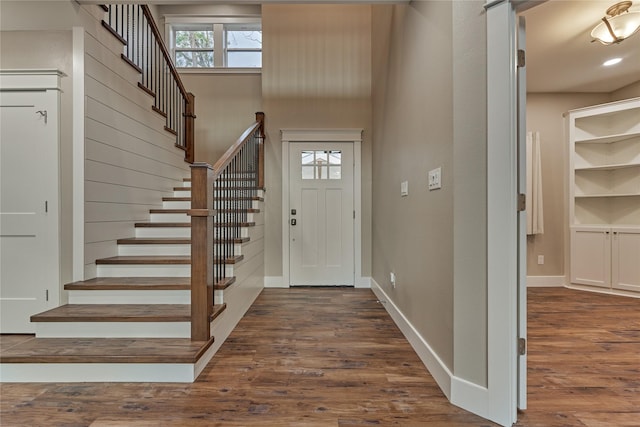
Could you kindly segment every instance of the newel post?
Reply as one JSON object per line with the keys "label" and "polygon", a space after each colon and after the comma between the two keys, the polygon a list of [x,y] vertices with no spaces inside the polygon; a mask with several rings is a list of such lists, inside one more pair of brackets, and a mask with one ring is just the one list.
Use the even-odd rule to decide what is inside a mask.
{"label": "newel post", "polygon": [[256,112],[256,121],[260,123],[259,131],[259,138],[258,161],[258,188],[265,189],[264,174],[264,146],[266,134],[265,133],[265,116],[264,112]]}
{"label": "newel post", "polygon": [[186,96],[186,106],[184,115],[185,135],[185,161],[189,163],[193,163],[195,158],[195,118],[196,120],[195,111],[195,97],[193,93],[189,92]]}
{"label": "newel post", "polygon": [[213,209],[213,192],[214,172],[211,166],[205,163],[194,163],[191,167],[191,208],[188,212],[191,218],[191,341],[208,341],[211,335],[210,326],[210,317],[213,312],[213,217],[216,213]]}

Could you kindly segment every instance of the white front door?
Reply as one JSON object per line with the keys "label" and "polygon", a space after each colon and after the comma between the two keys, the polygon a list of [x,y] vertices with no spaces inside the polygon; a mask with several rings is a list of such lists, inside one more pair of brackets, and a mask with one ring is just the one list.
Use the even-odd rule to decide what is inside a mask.
{"label": "white front door", "polygon": [[352,143],[306,143],[290,143],[289,148],[289,224],[290,286],[354,286],[354,155]]}
{"label": "white front door", "polygon": [[0,333],[34,333],[29,316],[45,310],[57,302],[59,283],[58,238],[58,142],[57,91],[53,96],[45,91],[23,91],[17,92],[0,92],[0,303]]}

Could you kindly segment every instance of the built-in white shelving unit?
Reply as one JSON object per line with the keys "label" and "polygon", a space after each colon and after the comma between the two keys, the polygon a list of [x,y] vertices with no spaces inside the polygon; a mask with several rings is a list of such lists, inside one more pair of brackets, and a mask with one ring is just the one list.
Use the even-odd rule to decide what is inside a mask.
{"label": "built-in white shelving unit", "polygon": [[632,295],[632,291],[640,293],[640,97],[601,105],[569,111],[566,117],[567,133],[569,140],[569,191],[570,259],[571,285],[591,289],[596,288],[607,292]]}

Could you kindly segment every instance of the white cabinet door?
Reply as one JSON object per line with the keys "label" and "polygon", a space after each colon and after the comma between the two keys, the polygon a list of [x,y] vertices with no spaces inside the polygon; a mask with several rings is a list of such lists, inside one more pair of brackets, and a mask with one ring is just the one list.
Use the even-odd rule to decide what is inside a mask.
{"label": "white cabinet door", "polygon": [[619,289],[630,291],[640,291],[640,230],[618,229],[612,229],[613,236],[612,245],[612,288]]}
{"label": "white cabinet door", "polygon": [[611,288],[611,235],[610,228],[602,227],[573,227],[571,230],[571,283]]}

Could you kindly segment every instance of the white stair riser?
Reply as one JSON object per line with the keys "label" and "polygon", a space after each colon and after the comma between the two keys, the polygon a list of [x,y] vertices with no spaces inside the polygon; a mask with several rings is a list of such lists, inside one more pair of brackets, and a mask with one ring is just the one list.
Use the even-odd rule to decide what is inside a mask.
{"label": "white stair riser", "polygon": [[160,238],[164,237],[177,238],[190,238],[191,234],[191,230],[190,227],[137,227],[135,230],[135,237],[146,238]]}
{"label": "white stair riser", "polygon": [[[144,244],[132,245],[122,245],[118,245],[118,254],[121,256],[188,256],[191,252],[191,246],[186,244],[184,245],[148,245]],[[234,255],[242,255],[242,244],[234,244]],[[214,256],[218,254],[217,245],[214,245]]]}
{"label": "white stair riser", "polygon": [[186,338],[190,337],[190,322],[40,322],[36,324],[36,337],[39,338]]}
{"label": "white stair riser", "polygon": [[186,189],[174,190],[173,192],[173,196],[176,197],[191,197],[191,188],[184,188]]}
{"label": "white stair riser", "polygon": [[146,255],[151,256],[177,256],[190,255],[191,244],[140,244],[126,245],[120,244],[118,247],[118,254],[121,256],[142,256]]}
{"label": "white stair riser", "polygon": [[133,265],[119,264],[117,265],[98,265],[97,270],[98,277],[190,277],[191,271],[191,265],[156,265],[152,264],[144,265]]}
{"label": "white stair riser", "polygon": [[151,213],[150,216],[150,222],[169,222],[182,223],[191,222],[191,217],[184,213]]}
{"label": "white stair riser", "polygon": [[190,209],[191,203],[190,201],[163,201],[163,209]]}
{"label": "white stair riser", "polygon": [[73,290],[69,292],[69,304],[190,304],[190,290]]}

